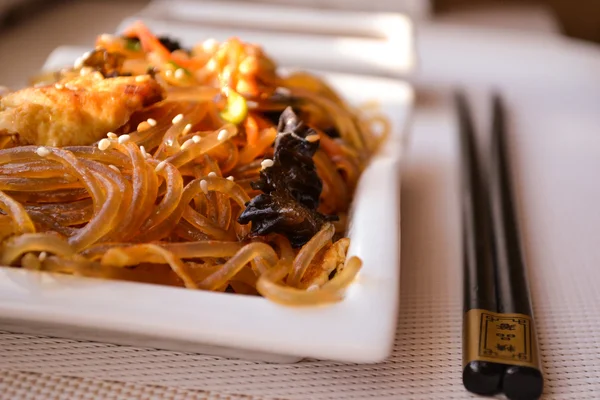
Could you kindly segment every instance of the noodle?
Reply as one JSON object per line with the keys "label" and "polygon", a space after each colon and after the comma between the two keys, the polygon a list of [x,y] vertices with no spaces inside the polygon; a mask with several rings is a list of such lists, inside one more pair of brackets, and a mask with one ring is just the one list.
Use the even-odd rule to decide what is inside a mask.
{"label": "noodle", "polygon": [[140,245],[123,248],[115,248],[108,250],[101,260],[101,265],[124,267],[138,264],[156,256],[158,256],[168,263],[171,268],[184,283],[186,288],[196,289],[198,287],[192,278],[186,265],[177,257],[171,252],[159,246],[152,244],[140,244]]}
{"label": "noodle", "polygon": [[0,209],[7,213],[8,217],[10,217],[14,223],[16,229],[11,229],[22,234],[33,233],[35,232],[35,228],[31,219],[22,205],[11,198],[1,191],[0,192]]}
{"label": "noodle", "polygon": [[[199,44],[190,54],[180,49],[171,52],[139,22],[126,34],[133,37],[98,38],[94,57],[82,58],[83,65],[41,77],[49,86],[27,90],[55,91],[56,101],[71,94],[68,87],[72,80],[100,79],[104,90],[110,90],[112,75],[129,81],[113,93],[114,99],[130,100],[129,96],[141,96],[141,105],[112,128],[82,145],[81,134],[89,128],[78,121],[96,121],[94,115],[64,117],[70,112],[88,112],[74,108],[70,99],[57,115],[47,115],[49,126],[36,125],[36,140],[26,139],[23,131],[0,132],[0,264],[61,274],[169,285],[198,290],[223,291],[262,296],[285,305],[321,305],[341,300],[362,266],[357,257],[345,258],[349,239],[340,239],[346,231],[353,192],[366,162],[386,138],[390,129],[389,122],[370,107],[364,115],[346,105],[342,99],[320,79],[304,72],[283,77],[259,47],[232,39],[208,49]],[[286,217],[294,225],[316,213],[314,229],[302,242],[293,241],[294,229],[257,235],[254,222],[244,221],[243,216],[257,196],[269,197],[271,190],[290,190],[281,209],[272,205],[257,212],[259,217],[281,213],[264,227],[270,229]],[[277,126],[282,112],[292,105],[304,125],[314,129],[301,138],[304,146],[318,148],[310,160],[291,147],[283,160],[278,160],[277,144],[289,126]],[[319,176],[314,188],[304,181],[289,187],[269,189],[257,182],[268,178],[267,169],[300,162],[288,172],[290,179],[303,179],[304,174]],[[55,124],[60,127],[61,143],[74,144],[58,147],[38,140]],[[123,114],[123,109],[113,110],[103,102],[102,122],[111,121],[112,113]],[[140,50],[129,46],[131,39],[140,41]],[[160,97],[147,99],[160,90]],[[113,66],[108,60],[123,60]],[[309,207],[300,213],[294,207]],[[305,199],[313,195],[315,205]],[[70,133],[79,140],[68,141]],[[5,112],[0,105],[0,121]],[[27,122],[26,112],[19,118]]]}
{"label": "noodle", "polygon": [[183,192],[183,179],[178,169],[170,164],[166,164],[165,167],[158,174],[164,179],[166,188],[165,194],[160,202],[154,209],[151,214],[146,220],[140,230],[144,231],[158,224],[163,221],[175,210],[181,199]]}
{"label": "noodle", "polygon": [[209,290],[213,290],[224,285],[248,263],[254,258],[259,257],[263,258],[267,263],[274,267],[278,260],[277,255],[271,247],[263,243],[252,243],[245,246],[241,249],[218,270],[206,278],[200,283],[200,287]]}

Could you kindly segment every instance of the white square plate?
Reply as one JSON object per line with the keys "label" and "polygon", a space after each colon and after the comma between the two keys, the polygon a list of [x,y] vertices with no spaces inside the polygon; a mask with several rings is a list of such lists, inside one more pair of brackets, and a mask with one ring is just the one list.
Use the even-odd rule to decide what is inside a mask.
{"label": "white square plate", "polygon": [[[356,105],[372,100],[376,100],[392,125],[392,133],[387,144],[364,171],[355,194],[349,234],[351,241],[350,253],[363,259],[363,267],[356,281],[349,288],[343,302],[328,306],[293,308],[279,305],[260,297],[189,290],[165,286],[60,275],[0,267],[0,328],[7,330],[101,341],[278,362],[291,362],[306,357],[354,362],[379,362],[390,353],[395,331],[398,306],[400,259],[400,166],[404,144],[404,131],[413,99],[413,91],[408,84],[395,80],[354,75],[326,73],[322,75],[349,102]],[[44,69],[55,69],[69,64],[86,49],[62,47],[52,52]]]}

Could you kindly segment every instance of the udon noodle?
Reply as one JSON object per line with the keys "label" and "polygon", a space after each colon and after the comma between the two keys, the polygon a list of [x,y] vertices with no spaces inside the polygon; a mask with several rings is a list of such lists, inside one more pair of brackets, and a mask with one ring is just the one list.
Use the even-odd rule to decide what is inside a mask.
{"label": "udon noodle", "polygon": [[[94,75],[102,85],[113,79],[135,78],[136,84],[159,83],[163,98],[135,110],[112,131],[82,143],[81,136],[53,138],[42,141],[38,123],[33,140],[25,138],[25,128],[11,130],[0,124],[0,265],[74,275],[179,286],[186,288],[260,295],[286,305],[308,305],[339,301],[361,267],[360,259],[346,256],[350,240],[344,237],[352,195],[365,164],[384,136],[373,134],[375,123],[387,131],[387,123],[378,115],[370,120],[349,106],[320,79],[304,72],[282,75],[259,47],[231,39],[221,44],[209,39],[189,51],[179,48],[175,41],[157,38],[138,22],[124,36],[100,35],[95,50],[79,59],[72,68],[38,77],[29,93],[37,94],[36,90],[76,91],[72,80]],[[307,136],[295,139],[315,151],[312,160],[319,181],[314,213],[320,223],[309,238],[292,231],[272,231],[283,217],[261,224],[262,234],[256,232],[257,219],[244,223],[242,215],[256,197],[270,193],[256,184],[263,174],[288,162],[283,156],[277,165],[277,139],[282,133],[282,112],[290,106],[304,125],[312,128]],[[129,96],[129,87],[112,94],[111,100]],[[0,116],[8,107],[9,94],[0,110]],[[61,124],[60,116],[54,115],[51,124]],[[265,210],[258,210],[253,218],[260,218]]]}

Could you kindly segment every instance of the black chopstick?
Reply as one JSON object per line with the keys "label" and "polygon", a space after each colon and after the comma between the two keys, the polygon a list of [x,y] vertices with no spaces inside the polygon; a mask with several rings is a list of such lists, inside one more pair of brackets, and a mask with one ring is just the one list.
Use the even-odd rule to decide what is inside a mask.
{"label": "black chopstick", "polygon": [[463,230],[464,297],[463,352],[463,383],[466,389],[479,395],[492,395],[501,392],[501,381],[506,367],[502,364],[479,358],[480,326],[479,322],[484,312],[493,314],[497,313],[494,266],[493,268],[491,233],[489,222],[489,211],[486,190],[483,184],[482,171],[477,160],[474,129],[467,102],[463,93],[457,93],[455,97],[458,119],[461,171],[461,199]]}
{"label": "black chopstick", "polygon": [[543,390],[543,378],[539,365],[538,350],[528,283],[520,242],[511,184],[509,162],[507,149],[504,105],[500,97],[496,94],[493,98],[493,115],[489,165],[489,193],[494,254],[494,265],[496,273],[496,290],[499,319],[496,323],[496,334],[499,339],[496,344],[497,357],[504,359],[504,363],[508,364],[502,380],[502,388],[505,395],[512,400],[526,400],[539,398]]}
{"label": "black chopstick", "polygon": [[474,131],[468,105],[464,95],[460,94],[455,95],[459,121],[459,136],[461,161],[464,264],[463,369],[463,384],[468,391],[483,395],[491,395],[502,392],[511,400],[527,400],[540,398],[543,388],[543,379],[539,365],[538,350],[529,291],[514,207],[506,142],[505,111],[500,96],[494,96],[491,143],[489,155],[489,174],[486,185],[477,158]]}

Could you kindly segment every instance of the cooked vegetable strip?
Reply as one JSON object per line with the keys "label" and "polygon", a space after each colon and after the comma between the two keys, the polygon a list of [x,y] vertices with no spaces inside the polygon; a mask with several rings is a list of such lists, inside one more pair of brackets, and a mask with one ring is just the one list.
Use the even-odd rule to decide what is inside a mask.
{"label": "cooked vegetable strip", "polygon": [[341,301],[362,265],[359,259],[347,256],[350,240],[343,237],[348,223],[352,194],[364,166],[391,128],[372,106],[365,115],[349,106],[320,78],[307,73],[282,74],[259,46],[234,38],[220,43],[210,39],[186,50],[176,39],[155,36],[141,21],[136,23],[121,36],[103,35],[96,40],[96,47],[75,61],[73,67],[38,76],[34,86],[0,95],[0,264],[37,271],[168,285],[191,289],[259,295],[284,305],[313,305]]}

